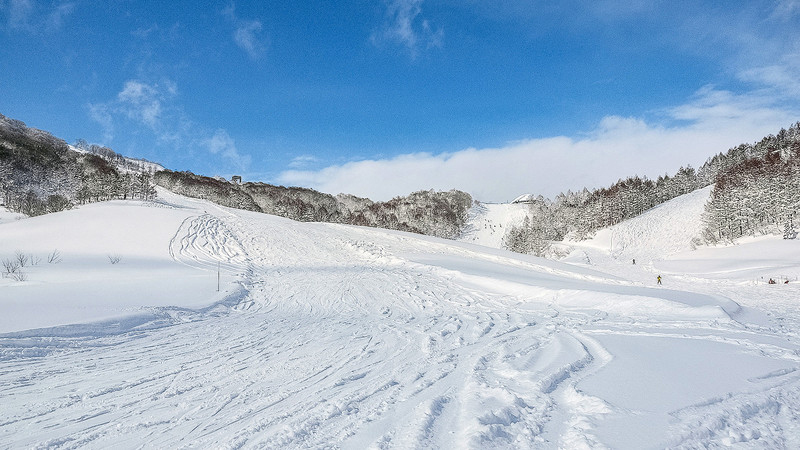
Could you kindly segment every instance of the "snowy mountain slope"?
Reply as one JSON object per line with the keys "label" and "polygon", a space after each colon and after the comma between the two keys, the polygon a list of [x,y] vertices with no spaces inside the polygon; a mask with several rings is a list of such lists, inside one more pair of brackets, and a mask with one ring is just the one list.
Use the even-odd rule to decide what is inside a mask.
{"label": "snowy mountain slope", "polygon": [[122,173],[147,173],[152,174],[156,172],[165,170],[164,166],[158,163],[142,159],[131,158],[114,152],[108,148],[96,146],[98,152],[91,151],[88,145],[84,148],[67,144],[69,150],[79,153],[85,153],[96,154],[107,159],[111,163]]}
{"label": "snowy mountain slope", "polygon": [[[2,245],[41,253],[62,242],[63,262],[31,270],[27,281],[0,283],[0,310],[5,317],[9,307],[41,324],[0,336],[0,442],[11,447],[100,448],[164,447],[505,448],[652,448],[732,445],[791,448],[800,445],[800,355],[793,285],[749,287],[772,292],[760,303],[710,289],[711,283],[676,277],[674,286],[658,288],[621,268],[647,273],[656,266],[625,264],[597,257],[592,267],[550,261],[475,245],[398,232],[331,224],[302,223],[162,193],[162,204],[109,202],[34,219],[0,223]],[[116,332],[89,312],[83,325],[38,329],[69,308],[77,317],[101,302],[121,313],[159,312],[128,327],[122,320]],[[133,281],[102,298],[97,295],[98,283],[114,284]],[[101,257],[111,250],[120,252],[121,262],[113,266]],[[216,266],[223,268],[223,292],[216,296]],[[66,290],[69,273],[88,274]],[[206,309],[175,308],[170,305],[209,305]]]}
{"label": "snowy mountain slope", "polygon": [[[700,217],[713,187],[709,186],[666,202],[638,216],[611,227],[598,231],[592,239],[581,241],[565,241],[564,246],[574,250],[589,247],[604,248],[611,251],[615,259],[651,259],[690,249],[692,239],[700,235],[702,223]],[[506,231],[513,226],[519,226],[527,215],[529,206],[525,203],[489,204],[479,203],[471,209],[466,230],[457,240],[497,248],[505,248],[503,242]],[[579,252],[567,261],[580,259]],[[519,197],[524,201],[531,196],[527,194]]]}
{"label": "snowy mountain slope", "polygon": [[457,238],[458,241],[467,242],[498,249],[504,249],[503,239],[507,230],[522,223],[525,217],[528,206],[522,203],[499,204],[483,203],[478,203],[470,209],[467,225],[462,235]]}
{"label": "snowy mountain slope", "polygon": [[3,223],[9,222],[26,218],[24,214],[17,213],[9,211],[7,208],[0,206],[0,224]]}
{"label": "snowy mountain slope", "polygon": [[569,246],[575,249],[570,257],[563,260],[569,262],[585,260],[584,249],[595,249],[594,256],[599,257],[603,254],[615,261],[631,264],[635,258],[640,264],[667,257],[677,253],[692,250],[692,239],[700,236],[702,229],[702,214],[711,192],[712,185],[670,200],[636,217],[599,231],[589,240],[568,242]]}

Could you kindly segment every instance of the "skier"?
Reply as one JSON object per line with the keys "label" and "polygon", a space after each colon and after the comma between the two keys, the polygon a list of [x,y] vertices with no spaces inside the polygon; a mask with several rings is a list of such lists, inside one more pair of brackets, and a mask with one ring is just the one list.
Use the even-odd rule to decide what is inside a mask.
{"label": "skier", "polygon": [[636,264],[636,260],[634,258],[632,261],[633,266],[634,265]]}
{"label": "skier", "polygon": [[658,275],[657,278],[657,284],[660,285],[662,284],[662,279],[660,275]]}

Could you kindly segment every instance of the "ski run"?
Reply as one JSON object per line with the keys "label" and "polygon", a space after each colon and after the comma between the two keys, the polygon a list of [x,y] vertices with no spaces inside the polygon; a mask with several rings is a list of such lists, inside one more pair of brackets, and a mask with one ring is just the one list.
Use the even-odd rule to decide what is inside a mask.
{"label": "ski run", "polygon": [[[591,241],[572,243],[572,254],[559,263],[472,243],[500,242],[501,205],[489,205],[476,212],[474,233],[459,242],[384,230],[320,223],[301,223],[177,196],[161,189],[158,202],[113,201],[33,218],[0,216],[0,259],[28,258],[20,276],[0,278],[0,448],[604,448],[800,448],[800,280],[800,242],[771,237],[752,238],[729,247],[689,248],[708,190],[688,194],[600,233]],[[47,262],[56,250],[59,261]]]}

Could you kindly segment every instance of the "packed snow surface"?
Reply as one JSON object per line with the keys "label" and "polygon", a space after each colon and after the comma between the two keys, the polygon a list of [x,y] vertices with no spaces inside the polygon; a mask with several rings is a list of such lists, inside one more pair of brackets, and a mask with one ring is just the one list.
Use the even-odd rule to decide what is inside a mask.
{"label": "packed snow surface", "polygon": [[[800,243],[772,238],[692,252],[681,244],[652,245],[647,233],[684,233],[656,222],[654,214],[615,237],[617,248],[599,241],[585,243],[564,263],[513,254],[501,250],[397,232],[331,224],[299,223],[267,215],[225,208],[160,192],[159,202],[107,202],[37,218],[0,221],[0,258],[12,259],[18,251],[41,261],[23,268],[25,280],[0,279],[0,446],[12,448],[604,448],[722,447],[800,448],[800,353],[798,348]],[[694,223],[692,206],[705,200],[688,197],[666,206],[677,220]],[[771,286],[760,279],[772,273],[792,281]],[[58,248],[62,262],[47,263],[48,255]]]}

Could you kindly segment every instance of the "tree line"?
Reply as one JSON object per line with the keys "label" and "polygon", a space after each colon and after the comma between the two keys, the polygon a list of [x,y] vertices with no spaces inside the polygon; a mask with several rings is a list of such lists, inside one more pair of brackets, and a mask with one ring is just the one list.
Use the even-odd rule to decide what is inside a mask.
{"label": "tree line", "polygon": [[369,199],[346,194],[330,195],[306,188],[277,186],[259,182],[238,184],[218,178],[207,177],[187,172],[164,171],[155,172],[155,183],[167,189],[189,197],[205,199],[224,206],[266,213],[304,222],[326,222],[358,225],[405,231],[447,238],[456,238],[466,226],[469,211],[473,201],[469,194],[454,190],[446,192],[420,191],[404,197],[397,197],[385,202],[374,202]]}
{"label": "tree line", "polygon": [[787,129],[783,129],[776,135],[770,135],[755,144],[745,144],[730,150],[726,156],[729,161],[725,168],[719,172],[703,217],[705,228],[702,239],[706,243],[729,241],[747,235],[782,233],[787,240],[796,236],[795,228],[800,201],[800,121]]}
{"label": "tree line", "polygon": [[770,135],[753,144],[742,144],[710,158],[697,170],[689,166],[680,168],[673,176],[664,175],[655,180],[636,176],[622,179],[610,186],[589,191],[560,193],[553,201],[539,196],[530,202],[528,214],[522,224],[510,228],[504,238],[504,244],[509,250],[541,256],[556,256],[551,244],[568,238],[582,240],[591,237],[595,231],[637,216],[657,205],[700,188],[714,184],[711,197],[705,208],[703,236],[699,237],[697,243],[712,243],[758,233],[783,232],[786,237],[793,237],[797,211],[800,206],[800,121],[787,129],[783,129],[776,135]]}
{"label": "tree line", "polygon": [[[151,172],[147,170],[134,170],[135,163],[128,163],[130,167],[116,165],[123,157],[104,147],[91,146],[76,152],[63,140],[55,137],[45,131],[27,127],[24,122],[0,115],[0,201],[10,210],[33,216],[69,209],[77,204],[116,199],[153,199],[156,194]],[[145,161],[141,161],[142,167],[150,168]]]}

